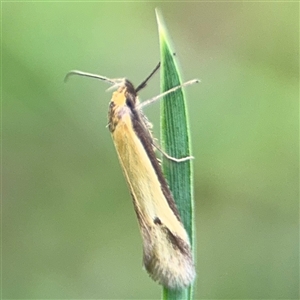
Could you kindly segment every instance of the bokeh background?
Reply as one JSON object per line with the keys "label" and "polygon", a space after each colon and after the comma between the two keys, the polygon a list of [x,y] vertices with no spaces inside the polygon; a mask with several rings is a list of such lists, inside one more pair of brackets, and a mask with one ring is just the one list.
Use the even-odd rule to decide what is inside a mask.
{"label": "bokeh background", "polygon": [[[299,185],[298,162],[299,30],[299,4],[286,2],[227,3],[163,2],[94,3],[74,2],[2,2],[2,175],[3,181],[2,202],[2,298],[8,299],[160,299],[161,288],[149,279],[142,267],[142,247],[136,219],[127,187],[107,127],[107,109],[111,94],[104,92],[109,85],[92,79],[74,77],[65,85],[62,79],[69,70],[78,69],[113,77],[127,77],[138,85],[150,72],[159,60],[158,36],[154,8],[160,8],[173,41],[184,79],[200,78],[202,83],[185,89],[187,94],[194,156],[197,256],[197,283],[195,295],[196,299],[299,299]],[[159,137],[159,103],[146,108],[145,112],[154,125],[154,133]],[[141,93],[141,98],[146,99],[159,93],[159,78],[158,74]]]}

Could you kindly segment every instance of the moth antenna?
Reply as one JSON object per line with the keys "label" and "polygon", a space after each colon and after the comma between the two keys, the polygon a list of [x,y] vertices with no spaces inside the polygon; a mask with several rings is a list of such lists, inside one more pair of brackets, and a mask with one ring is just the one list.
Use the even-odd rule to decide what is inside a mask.
{"label": "moth antenna", "polygon": [[114,87],[117,86],[121,85],[125,82],[125,78],[120,78],[112,79],[107,77],[92,73],[84,72],[77,70],[71,70],[71,71],[67,73],[64,79],[64,83],[65,82],[72,76],[75,75],[87,77],[98,79],[106,82],[112,85],[114,86],[108,89],[109,90]]}
{"label": "moth antenna", "polygon": [[149,80],[156,72],[160,67],[160,61],[158,64],[148,77],[140,84],[139,84],[137,88],[135,89],[136,93],[138,92],[146,86],[148,81],[149,81]]}

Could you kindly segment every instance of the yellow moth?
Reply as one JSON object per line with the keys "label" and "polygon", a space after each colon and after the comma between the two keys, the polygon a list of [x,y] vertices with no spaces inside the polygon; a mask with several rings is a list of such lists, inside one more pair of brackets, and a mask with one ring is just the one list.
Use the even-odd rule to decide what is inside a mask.
{"label": "yellow moth", "polygon": [[[137,92],[146,86],[148,80],[159,67],[159,65],[136,89],[131,82],[124,78],[118,79],[112,79],[99,75],[77,71],[72,71],[67,74],[66,78],[71,75],[81,75],[96,78],[108,82],[118,89],[113,94],[109,104],[108,119],[108,125],[119,159],[120,163],[129,187],[138,221],[143,243],[143,263],[151,278],[166,287],[172,289],[177,289],[188,287],[193,281],[195,277],[195,270],[189,238],[187,233],[182,223],[175,203],[154,151],[155,146],[150,129],[151,125],[143,114],[141,108],[153,102],[167,94],[192,83],[199,81],[193,80],[172,89],[147,101],[139,103]],[[187,159],[174,159],[167,157],[179,162]]]}

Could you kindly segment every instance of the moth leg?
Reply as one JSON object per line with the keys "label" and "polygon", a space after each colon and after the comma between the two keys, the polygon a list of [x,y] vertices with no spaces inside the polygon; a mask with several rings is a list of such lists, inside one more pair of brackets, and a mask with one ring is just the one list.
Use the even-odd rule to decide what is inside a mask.
{"label": "moth leg", "polygon": [[152,144],[163,156],[172,161],[180,163],[181,162],[187,161],[193,159],[195,158],[193,156],[189,156],[180,158],[175,158],[169,155],[165,152],[156,144],[152,142]]}

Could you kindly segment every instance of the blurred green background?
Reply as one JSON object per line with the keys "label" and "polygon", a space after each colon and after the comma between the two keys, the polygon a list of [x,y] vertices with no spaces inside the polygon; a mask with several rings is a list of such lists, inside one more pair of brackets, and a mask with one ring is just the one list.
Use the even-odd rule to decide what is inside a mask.
{"label": "blurred green background", "polygon": [[[70,69],[77,69],[113,77],[127,77],[137,85],[150,73],[159,60],[158,36],[154,8],[160,8],[173,41],[184,79],[200,78],[202,83],[186,89],[190,118],[194,159],[197,253],[197,282],[195,298],[214,299],[276,298],[295,299],[299,297],[298,116],[299,76],[299,3],[186,3],[145,3],[2,2],[2,161],[3,165],[2,244],[2,298],[8,299],[160,299],[161,288],[151,280],[142,268],[142,244],[130,196],[107,127],[107,109],[111,93],[106,93],[107,84],[91,79],[73,77],[64,85],[63,78]],[[159,137],[159,104],[146,108],[145,112],[154,125],[154,133]],[[146,99],[159,93],[159,74],[141,93],[141,98]]]}

